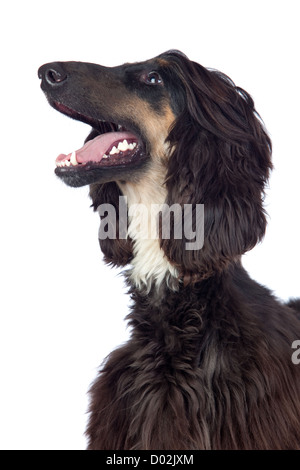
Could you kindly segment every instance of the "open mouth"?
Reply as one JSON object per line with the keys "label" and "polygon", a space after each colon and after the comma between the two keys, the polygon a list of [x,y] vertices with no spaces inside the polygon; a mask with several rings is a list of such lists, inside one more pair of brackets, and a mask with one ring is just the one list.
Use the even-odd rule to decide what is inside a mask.
{"label": "open mouth", "polygon": [[68,154],[61,154],[55,159],[56,166],[55,173],[60,177],[64,179],[68,178],[68,184],[76,186],[80,186],[88,182],[98,175],[100,171],[110,170],[124,168],[136,165],[146,157],[145,146],[140,137],[128,130],[123,125],[112,122],[104,121],[98,121],[77,112],[57,102],[51,104],[54,108],[74,119],[82,121],[93,126],[93,131],[88,138],[83,147]]}

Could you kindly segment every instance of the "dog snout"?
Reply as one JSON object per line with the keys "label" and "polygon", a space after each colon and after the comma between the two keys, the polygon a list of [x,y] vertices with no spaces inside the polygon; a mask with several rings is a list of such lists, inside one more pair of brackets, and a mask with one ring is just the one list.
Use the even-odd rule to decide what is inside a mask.
{"label": "dog snout", "polygon": [[43,89],[50,89],[56,87],[62,86],[66,82],[68,78],[68,74],[64,69],[62,64],[57,62],[46,64],[39,68],[38,73],[39,78],[42,80],[42,85],[41,83]]}

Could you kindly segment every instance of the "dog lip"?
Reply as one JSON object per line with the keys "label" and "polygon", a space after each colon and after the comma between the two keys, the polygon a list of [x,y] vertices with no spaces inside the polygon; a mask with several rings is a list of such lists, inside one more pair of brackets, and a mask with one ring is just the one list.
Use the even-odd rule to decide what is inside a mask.
{"label": "dog lip", "polygon": [[72,118],[73,119],[81,121],[94,127],[97,126],[97,122],[102,120],[98,120],[91,117],[77,110],[66,105],[61,102],[54,100],[50,100],[50,105],[55,109],[65,115]]}
{"label": "dog lip", "polygon": [[[68,106],[61,102],[54,100],[49,100],[49,104],[55,109],[65,115],[71,118],[85,123],[91,126],[93,130],[99,134],[97,135],[103,134],[112,130],[117,131],[127,131],[133,134],[135,134],[139,143],[143,145],[144,149],[148,147],[146,140],[137,127],[128,123],[123,120],[124,122],[117,121],[112,117],[99,117],[95,118],[87,115]],[[102,125],[111,125],[111,129],[107,131],[103,131]],[[88,136],[85,142],[92,139],[96,136],[92,137]]]}
{"label": "dog lip", "polygon": [[142,148],[138,145],[133,153],[129,156],[124,156],[113,158],[103,159],[99,162],[92,161],[88,161],[83,163],[77,163],[77,165],[69,164],[71,165],[62,165],[64,166],[57,165],[55,170],[56,174],[70,172],[78,172],[78,173],[94,169],[104,169],[102,170],[113,168],[124,168],[128,166],[134,165],[140,161],[138,160],[145,160],[147,156],[146,155]]}
{"label": "dog lip", "polygon": [[[101,128],[101,124],[110,123],[114,123],[116,122],[113,118],[111,119],[107,117],[93,117],[64,104],[64,103],[54,100],[49,100],[50,105],[56,110],[65,115],[71,118],[85,123],[89,125],[100,134],[103,133]],[[118,123],[119,124],[114,124],[115,128],[114,130],[122,130],[127,131],[125,130],[131,131],[128,127]]]}
{"label": "dog lip", "polygon": [[136,150],[134,158],[128,159],[125,163],[122,159],[118,160],[117,164],[110,161],[104,160],[105,164],[100,163],[88,162],[84,164],[79,164],[75,166],[57,166],[55,169],[55,174],[65,182],[68,186],[75,187],[79,187],[98,182],[99,181],[120,181],[125,174],[130,175],[134,171],[141,171],[148,159],[147,154],[144,152],[142,147],[138,146]]}
{"label": "dog lip", "polygon": [[106,161],[110,164],[112,163],[117,164],[121,161],[127,161],[133,159],[138,147],[138,138],[133,134],[127,131],[119,132],[110,132],[98,135],[84,144],[85,145],[78,150],[68,154],[62,154],[57,157],[56,162],[57,166],[70,166],[84,165],[88,163],[94,163],[99,164],[102,162]]}

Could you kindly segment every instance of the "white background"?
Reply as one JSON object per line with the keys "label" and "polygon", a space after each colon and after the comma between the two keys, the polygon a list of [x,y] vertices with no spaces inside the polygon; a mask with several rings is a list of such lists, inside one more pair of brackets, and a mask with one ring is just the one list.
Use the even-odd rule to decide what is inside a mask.
{"label": "white background", "polygon": [[244,258],[244,264],[254,278],[271,288],[282,300],[299,294],[299,162],[299,74],[299,2],[290,0],[210,1],[193,0],[109,1],[78,0],[26,1],[12,0],[1,5],[1,167],[1,233],[0,390],[0,449],[84,449],[86,444],[84,436],[88,400],[87,391],[103,358],[115,347],[126,340],[128,333],[124,319],[129,307],[122,279],[117,272],[104,266],[97,239],[98,216],[89,209],[88,188],[71,189],[58,180],[53,173],[55,156],[80,148],[89,131],[88,126],[68,119],[50,108],[39,87],[37,68],[44,63],[59,60],[78,60],[112,66],[125,62],[145,60],[169,49],[177,48],[202,65],[221,70],[251,94],[273,140],[275,170],[271,179],[266,204],[270,219],[265,241]]}

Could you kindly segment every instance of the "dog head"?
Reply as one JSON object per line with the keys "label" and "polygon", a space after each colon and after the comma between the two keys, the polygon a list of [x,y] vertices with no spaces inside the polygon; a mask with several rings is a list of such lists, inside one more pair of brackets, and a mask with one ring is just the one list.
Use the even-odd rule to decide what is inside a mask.
{"label": "dog head", "polygon": [[82,186],[88,184],[115,181],[138,180],[138,176],[150,162],[150,158],[164,155],[164,143],[175,117],[168,91],[160,73],[162,60],[158,58],[146,62],[109,68],[93,64],[77,62],[53,63],[42,66],[38,72],[41,79],[41,86],[52,106],[59,111],[73,118],[91,125],[92,131],[81,149],[68,155],[60,155],[56,160],[56,174],[71,186]]}
{"label": "dog head", "polygon": [[[39,69],[42,86],[50,104],[60,112],[91,125],[92,129],[83,148],[68,155],[60,155],[56,161],[56,174],[71,186],[91,185],[90,192],[95,210],[100,204],[109,203],[114,205],[119,216],[118,197],[133,188],[140,193],[147,189],[148,197],[158,191],[158,203],[190,205],[195,212],[198,204],[204,204],[205,219],[204,230],[204,245],[201,250],[185,250],[186,237],[165,239],[160,235],[159,244],[164,256],[185,282],[202,279],[223,270],[258,242],[264,236],[266,221],[263,205],[263,192],[271,167],[271,142],[255,109],[252,98],[222,73],[204,68],[177,51],[170,51],[148,61],[109,68],[93,64],[70,62],[46,64]],[[125,239],[119,238],[102,240],[101,245],[106,261],[118,265],[124,265],[131,261],[134,253],[134,244],[129,234]],[[178,224],[175,215],[172,220],[173,225]]]}

